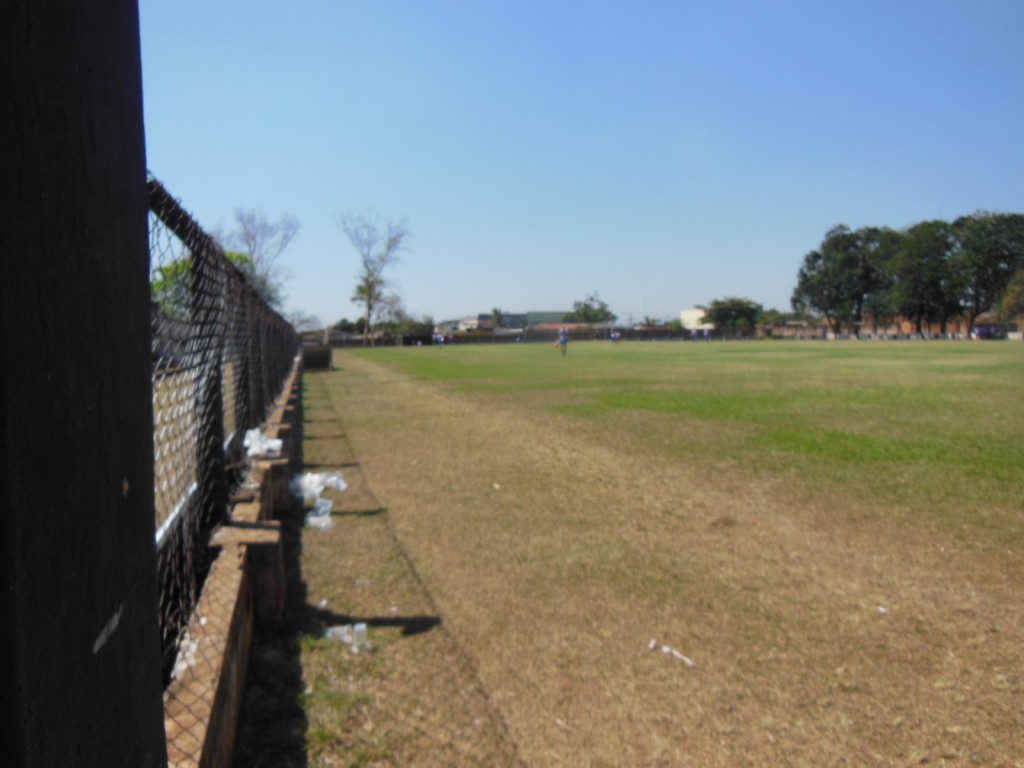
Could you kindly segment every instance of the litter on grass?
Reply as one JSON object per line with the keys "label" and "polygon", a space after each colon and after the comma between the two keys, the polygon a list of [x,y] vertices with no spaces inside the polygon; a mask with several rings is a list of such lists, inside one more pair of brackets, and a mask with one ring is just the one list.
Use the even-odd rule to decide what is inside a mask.
{"label": "litter on grass", "polygon": [[313,501],[313,509],[306,514],[305,521],[306,525],[324,530],[329,530],[335,526],[331,514],[333,504],[332,500],[320,498],[322,492],[328,488],[333,488],[339,491],[345,491],[347,486],[343,479],[341,472],[331,473],[307,473],[294,476],[290,484],[290,491],[296,497],[300,497],[306,502]]}
{"label": "litter on grass", "polygon": [[329,499],[324,499],[318,498],[314,504],[313,509],[306,515],[305,520],[306,525],[324,530],[328,530],[334,527],[335,524],[331,516],[331,512],[333,507],[333,501]]}
{"label": "litter on grass", "polygon": [[325,636],[329,639],[342,642],[351,645],[353,641],[353,628],[351,624],[331,626],[325,630]]}
{"label": "litter on grass", "polygon": [[308,500],[316,500],[326,488],[334,488],[339,491],[345,491],[347,486],[340,471],[330,473],[306,473],[294,476],[290,484],[290,488],[293,495]]}
{"label": "litter on grass", "polygon": [[305,517],[305,524],[309,527],[316,528],[320,530],[332,530],[335,526],[335,521],[328,515],[323,516],[310,513]]}
{"label": "litter on grass", "polygon": [[351,646],[353,653],[358,654],[361,650],[368,651],[372,650],[368,637],[368,630],[366,622],[358,622],[354,624],[339,625],[330,627],[325,631],[325,636],[329,639],[341,642]]}
{"label": "litter on grass", "polygon": [[[696,669],[697,665],[693,660],[671,647],[666,645],[661,645],[660,649],[663,654],[668,655],[682,662],[687,666]],[[654,650],[658,649],[659,645],[655,639],[651,639],[648,645],[648,650]]]}

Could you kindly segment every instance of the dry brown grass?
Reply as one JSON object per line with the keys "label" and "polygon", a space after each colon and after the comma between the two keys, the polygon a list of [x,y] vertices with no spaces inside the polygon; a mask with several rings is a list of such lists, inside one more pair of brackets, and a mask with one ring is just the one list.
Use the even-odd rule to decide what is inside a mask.
{"label": "dry brown grass", "polygon": [[[859,511],[858,499],[829,494],[827,502],[799,479],[773,483],[726,463],[711,469],[667,458],[656,426],[626,430],[612,419],[584,424],[535,407],[538,395],[488,395],[486,408],[469,393],[452,394],[347,355],[335,373],[307,376],[307,463],[348,466],[349,492],[336,498],[337,529],[304,533],[302,561],[312,611],[326,599],[325,623],[357,616],[370,621],[379,649],[371,656],[344,655],[321,639],[303,646],[311,763],[344,765],[499,765],[517,760],[536,766],[987,765],[1024,766],[1024,624],[1020,561],[983,558],[965,542]],[[336,718],[315,700],[323,691],[357,701]],[[401,636],[401,617],[429,617],[441,623],[410,637]],[[652,639],[694,660],[695,668],[648,646]],[[335,436],[317,439],[318,426]]]}
{"label": "dry brown grass", "polygon": [[[395,765],[520,766],[505,723],[488,697],[470,657],[448,629],[393,530],[389,516],[366,479],[344,431],[347,426],[314,376],[307,379],[305,460],[310,471],[343,471],[349,488],[343,494],[330,489],[323,494],[334,501],[334,529],[323,531],[300,526],[305,511],[299,502],[284,521],[288,595],[286,618],[279,628],[262,628],[255,640],[234,764],[238,766],[390,766]],[[359,622],[368,623],[372,652],[353,654],[347,645],[324,637],[326,628]]]}

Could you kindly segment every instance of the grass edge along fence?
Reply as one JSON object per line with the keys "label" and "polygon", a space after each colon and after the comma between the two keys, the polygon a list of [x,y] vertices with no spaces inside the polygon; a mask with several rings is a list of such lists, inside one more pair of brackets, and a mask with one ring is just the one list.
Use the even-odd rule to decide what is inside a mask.
{"label": "grass edge along fence", "polygon": [[165,683],[170,679],[183,635],[198,602],[210,561],[209,540],[212,529],[227,519],[230,493],[242,484],[247,466],[244,443],[245,432],[264,422],[287,379],[298,350],[298,338],[293,328],[259,296],[240,270],[226,257],[220,247],[152,175],[148,181],[152,331],[156,538],[160,600],[161,653]]}

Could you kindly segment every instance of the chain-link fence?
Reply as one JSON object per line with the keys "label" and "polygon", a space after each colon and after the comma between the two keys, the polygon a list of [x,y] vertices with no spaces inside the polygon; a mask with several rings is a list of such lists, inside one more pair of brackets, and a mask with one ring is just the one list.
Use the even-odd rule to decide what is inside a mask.
{"label": "chain-link fence", "polygon": [[209,565],[208,542],[211,529],[226,519],[230,493],[243,479],[245,452],[243,442],[246,431],[263,423],[289,372],[299,346],[294,329],[266,304],[216,242],[200,228],[158,181],[151,178],[148,187],[149,207],[155,471],[155,497],[163,663],[165,680],[171,671],[183,633],[198,600]]}

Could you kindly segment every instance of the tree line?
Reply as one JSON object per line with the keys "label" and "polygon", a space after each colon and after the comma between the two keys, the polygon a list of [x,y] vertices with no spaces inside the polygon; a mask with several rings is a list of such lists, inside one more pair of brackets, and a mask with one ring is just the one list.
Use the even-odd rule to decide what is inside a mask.
{"label": "tree line", "polygon": [[[820,246],[804,256],[790,301],[796,317],[821,316],[833,334],[850,333],[859,336],[866,321],[874,332],[900,318],[910,320],[919,334],[926,326],[939,325],[944,334],[950,321],[964,317],[970,334],[979,316],[993,311],[1005,319],[1024,314],[1024,214],[978,212],[952,221],[928,220],[901,230],[871,226],[854,230],[840,223],[826,233]],[[432,317],[417,318],[407,312],[398,294],[391,290],[385,273],[396,264],[410,237],[406,224],[383,220],[373,212],[339,216],[337,223],[360,258],[352,301],[363,306],[363,316],[353,323],[343,319],[334,327],[362,334],[367,344],[375,326],[398,334],[432,332]],[[273,223],[261,211],[235,210],[237,230],[229,235],[214,231],[213,236],[272,308],[282,309],[285,275],[279,260],[299,230],[298,220],[287,214]],[[729,336],[750,335],[756,327],[795,317],[742,298],[727,297],[710,302],[703,318]],[[186,306],[189,264],[187,259],[157,266],[152,277],[154,298],[170,315],[178,305]],[[617,316],[595,290],[563,317],[565,323],[615,323]],[[319,319],[296,314],[289,319],[302,329],[319,327]],[[504,311],[494,309],[495,327],[503,327]]]}
{"label": "tree line", "polygon": [[918,334],[928,325],[939,325],[944,334],[951,319],[964,318],[970,334],[979,315],[994,311],[1007,318],[1022,313],[1024,303],[1024,214],[978,212],[949,222],[941,220],[924,221],[901,230],[884,227],[865,227],[855,230],[841,224],[829,229],[820,246],[803,257],[791,303],[796,313],[820,313],[833,333],[848,332],[858,336],[866,319],[875,331],[900,317],[911,321]]}
{"label": "tree line", "polygon": [[[833,334],[849,333],[859,336],[866,321],[875,332],[899,319],[909,320],[920,335],[926,326],[938,325],[944,334],[950,321],[963,318],[971,335],[978,317],[991,311],[1004,320],[1024,314],[1024,214],[979,212],[950,221],[927,220],[900,230],[887,227],[865,227],[854,230],[840,223],[826,233],[820,247],[805,255],[790,302],[795,315],[765,308],[750,299],[731,297],[716,299],[704,308],[703,322],[715,325],[725,336],[750,336],[758,325],[769,325],[796,317],[821,316]],[[594,292],[563,319],[575,322],[614,322],[616,317]]]}

